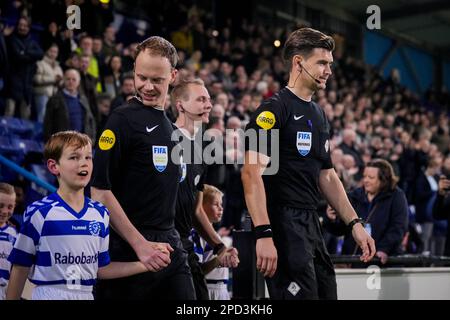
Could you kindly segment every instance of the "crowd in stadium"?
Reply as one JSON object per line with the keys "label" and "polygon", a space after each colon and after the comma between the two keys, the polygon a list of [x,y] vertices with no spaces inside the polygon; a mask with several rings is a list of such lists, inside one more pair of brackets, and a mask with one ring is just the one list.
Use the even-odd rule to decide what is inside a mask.
{"label": "crowd in stadium", "polygon": [[[287,34],[297,27],[292,25],[285,28],[267,28],[262,24],[245,21],[236,26],[230,19],[226,25],[216,28],[208,14],[199,7],[170,6],[153,19],[149,29],[143,34],[136,28],[133,35],[124,37],[119,25],[113,24],[114,18],[112,7],[95,1],[85,1],[82,7],[82,30],[66,30],[65,7],[60,8],[61,14],[51,14],[27,1],[4,1],[0,9],[0,116],[25,119],[42,124],[42,134],[37,137],[42,144],[52,133],[70,129],[84,132],[97,142],[109,114],[134,95],[133,72],[133,56],[139,41],[155,33],[171,41],[179,51],[178,77],[196,76],[203,80],[213,100],[213,106],[208,127],[218,129],[224,134],[226,129],[244,129],[250,118],[263,100],[269,98],[286,85],[288,74],[281,58],[281,47],[274,46],[274,40],[285,42]],[[440,176],[450,177],[450,129],[449,125],[450,95],[443,89],[430,88],[424,97],[402,86],[399,71],[394,69],[387,79],[374,67],[366,64],[346,50],[343,36],[334,35],[336,43],[333,72],[325,90],[317,92],[313,99],[322,107],[332,125],[331,154],[334,166],[348,193],[363,186],[365,165],[376,159],[385,159],[390,163],[399,179],[398,186],[406,195],[409,222],[396,241],[401,250],[391,254],[427,252],[434,255],[443,255],[448,230],[447,219],[437,220],[433,208],[438,198],[444,196],[439,187]],[[246,207],[240,173],[243,154],[237,139],[234,148],[226,151],[226,157],[235,160],[235,164],[214,164],[208,170],[207,183],[216,187],[224,193],[224,213],[222,221],[217,227],[222,236],[233,236],[233,230],[246,228]],[[326,231],[329,253],[342,253],[342,237]],[[324,226],[333,224],[335,218],[324,200],[320,210]],[[166,112],[174,122],[177,112],[168,99]],[[16,190],[28,190],[29,183],[14,179]],[[160,20],[160,16],[167,17],[167,24]],[[23,203],[16,210],[24,209]]]}

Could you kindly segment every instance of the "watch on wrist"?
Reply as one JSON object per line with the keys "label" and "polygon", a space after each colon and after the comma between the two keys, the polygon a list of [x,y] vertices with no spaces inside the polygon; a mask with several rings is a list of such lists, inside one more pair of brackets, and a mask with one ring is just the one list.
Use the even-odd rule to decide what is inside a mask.
{"label": "watch on wrist", "polygon": [[215,245],[213,249],[213,254],[216,254],[224,247],[226,246],[222,243],[218,243],[220,244]]}
{"label": "watch on wrist", "polygon": [[348,230],[351,231],[352,231],[353,228],[355,224],[360,223],[361,223],[364,228],[364,220],[361,218],[356,218],[352,220],[347,226]]}

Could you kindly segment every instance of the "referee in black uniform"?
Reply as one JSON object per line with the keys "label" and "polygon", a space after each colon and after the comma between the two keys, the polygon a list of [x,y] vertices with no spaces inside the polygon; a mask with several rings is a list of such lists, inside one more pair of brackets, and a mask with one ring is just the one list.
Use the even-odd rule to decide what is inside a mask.
{"label": "referee in black uniform", "polygon": [[226,248],[216,233],[202,207],[204,183],[207,167],[203,160],[202,124],[209,122],[209,114],[212,107],[210,97],[202,79],[191,78],[193,79],[182,79],[173,89],[171,93],[172,104],[176,107],[178,114],[174,127],[176,136],[174,140],[179,141],[180,152],[182,156],[182,173],[176,203],[176,209],[175,226],[180,235],[183,246],[188,254],[188,261],[191,271],[197,299],[202,300],[210,300],[204,276],[190,237],[193,226],[214,250],[218,256],[221,267],[236,267],[239,261],[236,248]]}
{"label": "referee in black uniform", "polygon": [[172,124],[163,112],[169,86],[176,78],[177,51],[171,43],[160,37],[150,37],[137,47],[135,62],[134,78],[137,95],[124,105],[114,110],[107,122],[98,143],[94,161],[94,170],[91,193],[93,198],[105,204],[111,213],[110,255],[112,261],[134,261],[138,259],[144,263],[151,272],[117,280],[100,281],[96,289],[96,296],[100,299],[167,299],[184,300],[195,299],[195,293],[185,251],[182,246],[179,235],[175,228],[175,204],[181,173],[179,161],[172,161],[171,154],[175,144],[171,139],[173,129]]}
{"label": "referee in black uniform", "polygon": [[[271,299],[337,299],[337,294],[334,268],[324,243],[316,210],[320,191],[352,231],[353,236],[363,252],[361,259],[367,263],[376,253],[374,241],[365,230],[360,220],[349,202],[343,187],[333,168],[330,157],[329,124],[323,111],[317,104],[311,101],[313,93],[320,89],[325,89],[327,79],[331,75],[332,55],[335,40],[318,31],[308,28],[303,28],[293,32],[288,38],[283,51],[283,57],[289,68],[290,74],[288,85],[271,98],[263,102],[253,115],[246,129],[256,130],[258,137],[263,133],[268,134],[268,142],[275,129],[279,132],[279,154],[275,158],[271,152],[271,145],[266,153],[249,142],[246,146],[246,154],[242,177],[247,205],[255,227],[257,263],[257,268],[266,278]],[[271,161],[279,160],[277,173],[272,175],[261,175]],[[259,160],[251,163],[256,155]],[[273,162],[270,167],[277,167]]]}

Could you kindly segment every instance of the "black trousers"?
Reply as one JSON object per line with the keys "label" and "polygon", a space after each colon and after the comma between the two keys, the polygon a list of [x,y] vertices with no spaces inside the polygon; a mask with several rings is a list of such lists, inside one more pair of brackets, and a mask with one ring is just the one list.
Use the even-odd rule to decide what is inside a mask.
{"label": "black trousers", "polygon": [[337,300],[337,289],[334,268],[325,245],[317,213],[312,210],[305,210],[283,207],[269,209],[274,241],[278,255],[277,271],[272,278],[266,278],[270,299],[283,300],[326,299]]}
{"label": "black trousers", "polygon": [[[183,248],[177,231],[173,229],[169,231],[139,230],[148,241],[168,242],[175,249],[171,254],[171,263],[165,268],[157,272],[148,272],[129,277],[110,280],[99,280],[95,289],[95,298],[99,300],[151,300],[195,300],[196,297],[191,274],[187,259],[187,253]],[[112,261],[139,261],[131,247],[122,239],[115,232],[111,231],[110,238],[110,246],[109,250]]]}

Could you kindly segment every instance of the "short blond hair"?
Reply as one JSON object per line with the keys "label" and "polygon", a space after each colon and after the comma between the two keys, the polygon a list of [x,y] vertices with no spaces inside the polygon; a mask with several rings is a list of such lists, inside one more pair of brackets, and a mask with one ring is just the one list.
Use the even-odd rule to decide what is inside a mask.
{"label": "short blond hair", "polygon": [[203,198],[203,204],[210,203],[211,203],[216,195],[223,197],[224,193],[217,188],[211,185],[205,184],[204,183]]}
{"label": "short blond hair", "polygon": [[15,191],[13,186],[7,183],[1,182],[0,183],[0,193],[10,195],[15,195]]}
{"label": "short blond hair", "polygon": [[205,86],[204,81],[199,78],[184,78],[186,79],[181,79],[177,85],[172,89],[170,96],[171,96],[172,104],[175,105],[177,100],[181,100],[185,101],[189,99],[189,86],[192,85]]}

